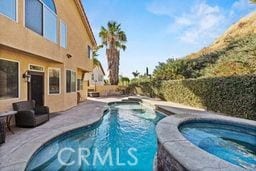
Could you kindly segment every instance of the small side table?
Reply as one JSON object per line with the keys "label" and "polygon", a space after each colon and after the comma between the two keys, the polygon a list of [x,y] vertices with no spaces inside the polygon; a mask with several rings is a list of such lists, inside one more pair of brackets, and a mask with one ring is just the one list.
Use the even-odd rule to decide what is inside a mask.
{"label": "small side table", "polygon": [[6,112],[0,112],[0,117],[6,117],[6,124],[9,131],[14,134],[14,133],[11,128],[11,120],[13,116],[17,114],[17,111],[8,111]]}

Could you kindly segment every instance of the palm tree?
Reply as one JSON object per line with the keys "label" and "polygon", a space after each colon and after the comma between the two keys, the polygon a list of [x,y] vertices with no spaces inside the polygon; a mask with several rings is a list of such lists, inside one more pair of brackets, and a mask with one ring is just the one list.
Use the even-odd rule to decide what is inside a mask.
{"label": "palm tree", "polygon": [[97,48],[93,50],[92,56],[93,60],[93,64],[94,66],[98,66],[102,63],[96,58],[100,55],[98,53],[99,47],[97,47]]}
{"label": "palm tree", "polygon": [[101,64],[99,60],[95,57],[93,59],[93,65],[96,66],[100,66]]}
{"label": "palm tree", "polygon": [[119,70],[120,54],[120,50],[126,51],[125,50],[126,48],[125,43],[127,42],[127,38],[125,32],[121,30],[121,24],[117,24],[116,22],[112,21],[110,22],[108,22],[107,27],[108,28],[106,28],[102,26],[99,35],[102,40],[102,45],[98,46],[102,48],[105,47],[106,47],[106,53],[108,64],[109,76],[110,84],[113,85],[118,85],[119,79]]}
{"label": "palm tree", "polygon": [[251,0],[251,2],[256,4],[256,0]]}
{"label": "palm tree", "polygon": [[133,75],[136,79],[138,77],[140,73],[136,70],[135,72],[132,72]]}

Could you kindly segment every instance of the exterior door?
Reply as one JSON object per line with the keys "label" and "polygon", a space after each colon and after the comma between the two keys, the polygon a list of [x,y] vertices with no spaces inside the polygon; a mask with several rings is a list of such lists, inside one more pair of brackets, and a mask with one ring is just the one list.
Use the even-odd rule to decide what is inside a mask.
{"label": "exterior door", "polygon": [[44,73],[38,72],[29,72],[29,75],[31,75],[31,79],[29,84],[28,87],[28,93],[29,100],[35,100],[37,106],[43,106],[44,104]]}

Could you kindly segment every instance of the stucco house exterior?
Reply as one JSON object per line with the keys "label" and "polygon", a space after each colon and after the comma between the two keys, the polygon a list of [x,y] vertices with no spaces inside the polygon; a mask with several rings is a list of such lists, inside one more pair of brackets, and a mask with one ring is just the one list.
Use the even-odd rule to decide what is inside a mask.
{"label": "stucco house exterior", "polygon": [[103,68],[101,64],[97,65],[95,65],[92,72],[90,73],[89,74],[89,89],[94,89],[96,84],[97,87],[98,86],[103,86],[105,84],[104,79],[105,73]]}
{"label": "stucco house exterior", "polygon": [[0,3],[0,111],[11,110],[14,102],[34,99],[38,105],[44,105],[49,106],[51,112],[62,111],[77,105],[78,91],[82,99],[87,99],[87,88],[88,82],[84,80],[84,75],[93,70],[92,49],[96,47],[96,42],[85,12],[82,5],[81,0],[1,0]]}

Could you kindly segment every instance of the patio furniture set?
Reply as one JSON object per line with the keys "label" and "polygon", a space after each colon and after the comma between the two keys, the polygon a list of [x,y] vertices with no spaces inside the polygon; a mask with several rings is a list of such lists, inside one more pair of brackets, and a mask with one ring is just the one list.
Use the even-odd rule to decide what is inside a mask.
{"label": "patio furniture set", "polygon": [[13,103],[13,107],[14,111],[0,112],[0,144],[4,143],[5,142],[6,132],[6,128],[11,132],[14,134],[13,130],[11,128],[11,121],[13,116],[15,116],[15,118],[16,126],[28,128],[35,127],[49,121],[49,108],[46,106],[37,106],[35,102],[36,101],[23,101],[21,102]]}

